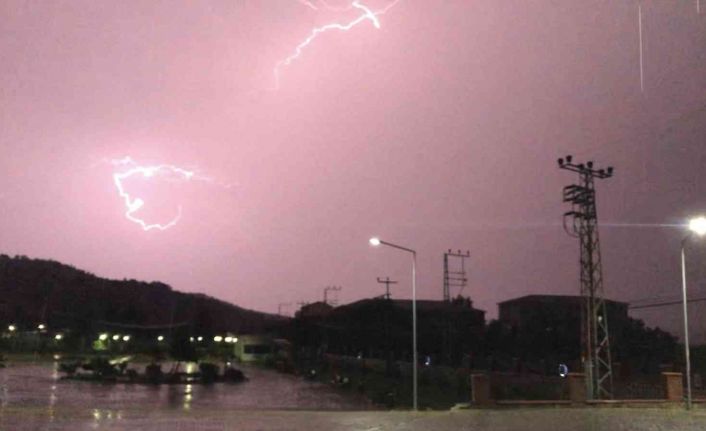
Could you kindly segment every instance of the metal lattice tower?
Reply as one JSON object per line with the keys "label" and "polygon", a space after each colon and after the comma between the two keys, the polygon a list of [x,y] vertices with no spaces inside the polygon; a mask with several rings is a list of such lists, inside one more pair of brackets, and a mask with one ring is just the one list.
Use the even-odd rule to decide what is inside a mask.
{"label": "metal lattice tower", "polygon": [[[452,287],[459,287],[459,295],[467,285],[467,281],[465,269],[465,259],[471,256],[468,250],[464,254],[459,250],[455,253],[450,250],[444,253],[444,273],[443,296],[444,301],[449,302],[451,299],[450,291]],[[454,271],[450,269],[449,257],[460,259],[460,269]]]}
{"label": "metal lattice tower", "polygon": [[[574,164],[570,155],[558,160],[560,169],[568,170],[579,174],[580,184],[567,185],[563,190],[563,201],[571,204],[571,211],[564,213],[564,227],[568,234],[579,239],[580,245],[580,292],[583,299],[581,322],[581,349],[587,385],[587,394],[590,399],[612,399],[613,386],[612,369],[607,314],[603,291],[603,283],[594,180],[610,178],[613,174],[613,168],[595,169],[593,162]],[[570,219],[571,225],[567,224]]]}

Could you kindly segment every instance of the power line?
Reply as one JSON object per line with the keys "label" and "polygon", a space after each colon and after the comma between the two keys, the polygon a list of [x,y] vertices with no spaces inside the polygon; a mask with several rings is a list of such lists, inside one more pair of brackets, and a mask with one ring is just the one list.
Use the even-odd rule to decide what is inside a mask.
{"label": "power line", "polygon": [[[638,305],[634,306],[629,304],[628,308],[633,310],[638,309],[652,308],[671,305],[678,305],[684,302],[681,300],[676,300],[674,301],[664,302],[642,305]],[[697,298],[687,299],[687,303],[699,302],[706,301],[706,297],[700,297],[702,298]]]}

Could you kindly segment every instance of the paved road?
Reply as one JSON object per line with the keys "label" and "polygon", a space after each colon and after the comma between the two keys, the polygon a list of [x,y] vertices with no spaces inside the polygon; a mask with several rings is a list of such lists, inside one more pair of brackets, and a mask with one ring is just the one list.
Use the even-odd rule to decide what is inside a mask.
{"label": "paved road", "polygon": [[353,430],[376,431],[401,430],[424,431],[479,430],[508,431],[512,430],[589,431],[617,430],[624,431],[658,431],[666,430],[693,431],[706,429],[706,410],[687,413],[677,409],[613,408],[533,408],[510,410],[467,410],[444,412],[398,412],[362,411],[322,412],[255,410],[240,411],[220,410],[179,411],[175,412],[135,410],[125,411],[119,416],[97,418],[80,414],[80,409],[66,408],[56,412],[49,422],[45,411],[19,410],[15,412],[5,411],[5,416],[0,419],[0,429],[18,431],[91,430],[172,431],[198,431],[325,430]]}
{"label": "paved road", "polygon": [[325,385],[308,382],[293,377],[257,369],[245,370],[253,379],[246,384],[233,386],[219,385],[208,387],[120,385],[103,385],[94,383],[57,381],[57,376],[52,365],[24,365],[0,370],[0,431],[62,431],[99,430],[162,431],[356,430],[375,431],[398,430],[442,431],[451,430],[533,430],[568,431],[629,430],[652,431],[663,430],[706,431],[706,405],[690,413],[678,408],[532,408],[436,412],[372,411],[368,403],[354,396],[333,391]]}

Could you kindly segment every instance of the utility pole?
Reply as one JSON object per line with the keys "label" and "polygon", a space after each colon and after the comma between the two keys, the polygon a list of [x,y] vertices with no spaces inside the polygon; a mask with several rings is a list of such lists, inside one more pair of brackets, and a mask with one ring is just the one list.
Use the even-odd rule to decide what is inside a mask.
{"label": "utility pole", "polygon": [[[465,259],[470,257],[470,251],[463,253],[459,250],[453,253],[450,249],[444,253],[444,272],[443,295],[443,300],[447,302],[451,302],[451,293],[450,291],[452,287],[459,287],[459,295],[467,285],[467,279],[465,269]],[[450,258],[460,259],[460,268],[453,272],[450,268]]]}
{"label": "utility pole", "polygon": [[397,284],[397,281],[390,280],[388,276],[384,279],[377,277],[377,282],[381,284],[385,284],[386,285],[385,290],[386,288],[385,299],[391,299],[390,294],[390,284]]}
{"label": "utility pole", "polygon": [[390,280],[389,276],[384,279],[377,277],[377,282],[385,285],[386,292],[384,297],[386,300],[383,305],[384,315],[384,322],[383,322],[385,338],[385,346],[386,375],[391,376],[393,372],[394,356],[392,346],[391,328],[390,315],[393,309],[393,305],[390,299],[390,284],[397,284],[397,281]]}
{"label": "utility pole", "polygon": [[341,286],[328,286],[324,288],[324,297],[323,301],[325,304],[336,305],[337,305],[337,299],[336,299],[329,301],[328,298],[328,292],[337,292],[343,289],[342,288]]}
{"label": "utility pole", "polygon": [[596,169],[593,162],[574,164],[571,155],[558,159],[560,169],[571,171],[579,174],[579,184],[569,185],[563,188],[563,201],[571,204],[571,210],[564,214],[564,229],[570,235],[579,239],[580,245],[580,291],[582,298],[581,332],[582,358],[586,375],[587,393],[589,399],[612,399],[613,383],[607,312],[604,298],[600,247],[599,240],[594,179],[606,179],[613,176],[613,168]]}

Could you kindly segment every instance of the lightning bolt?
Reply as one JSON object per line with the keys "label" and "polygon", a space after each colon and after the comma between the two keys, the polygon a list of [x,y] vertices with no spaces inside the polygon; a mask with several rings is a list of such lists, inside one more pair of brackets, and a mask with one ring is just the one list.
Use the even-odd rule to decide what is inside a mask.
{"label": "lightning bolt", "polygon": [[[370,21],[376,29],[380,29],[380,23],[378,16],[383,15],[396,4],[401,0],[395,0],[383,9],[375,11],[363,4],[358,0],[353,1],[348,7],[342,8],[336,8],[328,5],[325,0],[318,1],[325,9],[337,11],[341,11],[351,9],[356,9],[360,11],[360,15],[356,18],[346,23],[332,23],[319,27],[315,27],[303,41],[297,45],[292,53],[288,56],[276,63],[273,72],[275,83],[274,91],[280,88],[280,77],[281,69],[288,66],[295,60],[300,57],[304,49],[314,41],[319,35],[332,30],[347,31],[366,21]],[[314,2],[306,0],[300,0],[301,3],[314,10],[319,9]]]}
{"label": "lightning bolt", "polygon": [[137,175],[146,178],[152,178],[158,175],[163,176],[175,175],[178,179],[187,181],[196,178],[196,174],[192,171],[177,167],[172,165],[164,164],[149,166],[138,166],[131,158],[127,157],[122,159],[109,161],[114,166],[130,166],[129,170],[113,174],[113,181],[120,197],[122,198],[126,208],[125,217],[129,220],[141,226],[144,231],[147,231],[155,229],[163,231],[175,226],[180,219],[182,214],[182,208],[179,204],[177,215],[167,223],[155,223],[151,224],[140,218],[136,214],[144,205],[144,201],[138,197],[132,197],[125,189],[123,185],[123,181],[129,178]]}

